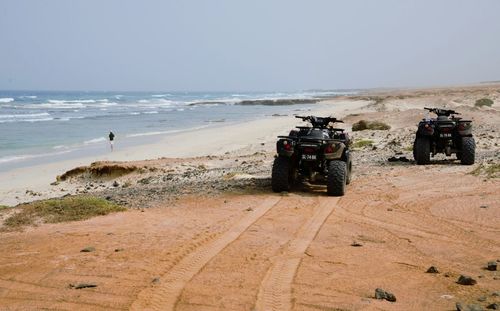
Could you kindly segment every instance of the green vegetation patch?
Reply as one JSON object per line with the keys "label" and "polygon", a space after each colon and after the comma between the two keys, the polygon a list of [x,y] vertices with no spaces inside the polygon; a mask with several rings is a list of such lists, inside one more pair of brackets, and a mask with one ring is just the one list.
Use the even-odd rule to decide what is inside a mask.
{"label": "green vegetation patch", "polygon": [[413,151],[413,145],[408,145],[410,146],[406,146],[404,149],[404,150],[409,152],[412,151]]}
{"label": "green vegetation patch", "polygon": [[95,216],[106,215],[113,212],[117,212],[126,210],[125,208],[103,199],[89,196],[75,196],[56,199],[43,200],[20,205],[15,208],[20,210],[5,220],[4,225],[8,227],[16,227],[36,224],[40,222],[47,223],[57,223],[62,222],[83,220],[91,218]]}
{"label": "green vegetation patch", "polygon": [[496,178],[500,177],[500,163],[494,163],[490,164],[482,163],[479,165],[470,172],[473,175],[477,176],[484,175],[488,178]]}
{"label": "green vegetation patch", "polygon": [[373,140],[365,139],[360,139],[362,140],[358,140],[353,143],[353,147],[356,148],[361,148],[371,146],[373,146]]}
{"label": "green vegetation patch", "polygon": [[490,107],[494,104],[493,100],[487,98],[484,98],[476,100],[475,105],[477,107],[481,107],[486,106]]}
{"label": "green vegetation patch", "polygon": [[383,122],[379,121],[372,121],[360,120],[360,121],[353,124],[352,127],[352,131],[373,130],[389,130],[391,127],[387,124]]}

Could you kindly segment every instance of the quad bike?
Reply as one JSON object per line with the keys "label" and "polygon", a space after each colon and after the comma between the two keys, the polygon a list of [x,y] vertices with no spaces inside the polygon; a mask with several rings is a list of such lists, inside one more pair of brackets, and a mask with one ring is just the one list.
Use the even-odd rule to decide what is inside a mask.
{"label": "quad bike", "polygon": [[346,186],[351,180],[352,163],[349,148],[351,141],[343,129],[333,128],[330,124],[343,122],[333,117],[295,116],[305,121],[309,122],[312,126],[298,126],[290,132],[288,136],[278,136],[277,147],[277,155],[274,161],[272,171],[272,188],[273,192],[289,191],[298,180],[307,180],[311,183],[326,183],[328,195],[341,196],[345,194]]}
{"label": "quad bike", "polygon": [[426,118],[419,122],[415,140],[413,147],[413,155],[417,164],[421,165],[430,163],[430,157],[439,153],[443,153],[450,157],[454,152],[463,165],[470,165],[474,164],[475,158],[475,141],[472,135],[472,121],[456,117],[459,113],[452,110],[447,110],[436,108],[423,108],[436,114],[438,118]]}

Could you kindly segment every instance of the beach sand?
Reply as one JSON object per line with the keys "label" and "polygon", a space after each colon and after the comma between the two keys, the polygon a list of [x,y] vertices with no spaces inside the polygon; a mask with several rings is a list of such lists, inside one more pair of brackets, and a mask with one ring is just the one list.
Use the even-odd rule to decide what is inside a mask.
{"label": "beach sand", "polygon": [[[214,155],[219,155],[244,148],[251,149],[263,143],[274,143],[278,134],[285,135],[298,121],[291,113],[287,116],[277,116],[248,122],[225,125],[199,130],[193,130],[166,136],[158,135],[157,142],[128,147],[121,149],[118,143],[114,151],[102,156],[84,156],[56,162],[40,164],[11,170],[6,172],[0,172],[0,205],[7,205],[12,206],[24,202],[33,201],[32,193],[36,193],[36,199],[42,199],[60,196],[61,192],[68,193],[74,193],[75,189],[70,185],[63,187],[66,191],[60,191],[61,187],[54,187],[49,184],[56,182],[56,177],[75,167],[89,164],[98,161],[133,161],[163,158],[181,158]],[[367,103],[363,101],[325,101],[313,111],[308,111],[307,114],[329,114],[344,115],[358,110]]]}
{"label": "beach sand", "polygon": [[[0,233],[0,306],[8,310],[43,309],[80,310],[435,310],[454,310],[456,303],[486,306],[499,301],[499,276],[497,271],[485,270],[487,263],[500,261],[500,180],[482,170],[500,162],[500,85],[483,86],[416,90],[392,90],[330,100],[307,114],[332,114],[345,119],[347,128],[360,119],[384,121],[392,126],[389,131],[362,131],[353,133],[354,141],[370,140],[370,144],[353,150],[354,176],[344,197],[327,197],[324,186],[304,184],[290,193],[275,194],[270,191],[270,172],[277,135],[286,134],[297,121],[292,107],[289,115],[174,135],[152,144],[116,151],[103,158],[85,158],[2,173],[0,189],[3,205],[72,193],[89,193],[128,206],[128,211],[77,222],[39,225]],[[466,166],[438,155],[431,165],[418,166],[413,162],[387,162],[391,156],[412,158],[411,147],[417,122],[425,116],[424,106],[448,107],[473,120],[477,147],[476,165]],[[127,162],[102,162],[93,166],[128,165],[138,169],[121,176],[98,176],[76,173],[54,186],[55,177],[77,166],[87,166],[98,160]],[[377,287],[395,294],[396,302],[373,298]],[[492,107],[474,108],[475,99],[490,97],[496,102]],[[469,287],[456,283],[460,275],[472,276],[478,283]],[[76,289],[69,284],[92,283],[98,287]],[[425,273],[430,266],[436,266],[440,273]],[[88,245],[96,249],[92,252],[79,252]],[[13,211],[0,210],[3,219]]]}

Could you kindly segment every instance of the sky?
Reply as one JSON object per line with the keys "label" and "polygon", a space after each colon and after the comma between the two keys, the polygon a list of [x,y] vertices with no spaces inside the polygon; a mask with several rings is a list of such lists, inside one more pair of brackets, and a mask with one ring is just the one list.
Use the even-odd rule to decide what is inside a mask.
{"label": "sky", "polygon": [[500,1],[496,0],[307,0],[211,0],[140,0],[0,0],[0,90],[169,91],[292,91],[312,89],[342,89],[392,87],[420,87],[475,83],[500,79]]}

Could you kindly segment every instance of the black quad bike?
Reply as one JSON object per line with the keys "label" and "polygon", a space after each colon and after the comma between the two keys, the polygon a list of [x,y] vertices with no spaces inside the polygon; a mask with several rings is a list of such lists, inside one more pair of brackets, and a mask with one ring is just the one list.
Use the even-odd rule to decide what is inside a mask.
{"label": "black quad bike", "polygon": [[290,132],[288,136],[278,136],[277,147],[277,156],[274,161],[272,171],[272,188],[273,192],[289,191],[298,180],[307,180],[311,183],[326,182],[328,195],[341,196],[345,194],[346,184],[350,184],[352,166],[351,157],[349,150],[350,140],[348,135],[343,129],[335,128],[330,124],[343,122],[333,117],[296,116],[304,121],[308,121],[312,126],[298,126]]}
{"label": "black quad bike", "polygon": [[443,153],[450,157],[454,152],[463,165],[470,165],[474,164],[475,158],[475,141],[472,135],[472,121],[457,117],[458,113],[453,110],[447,110],[436,108],[423,108],[436,114],[438,118],[425,118],[419,122],[415,140],[413,147],[413,155],[417,164],[421,165],[430,163],[430,155],[434,156],[438,153]]}

